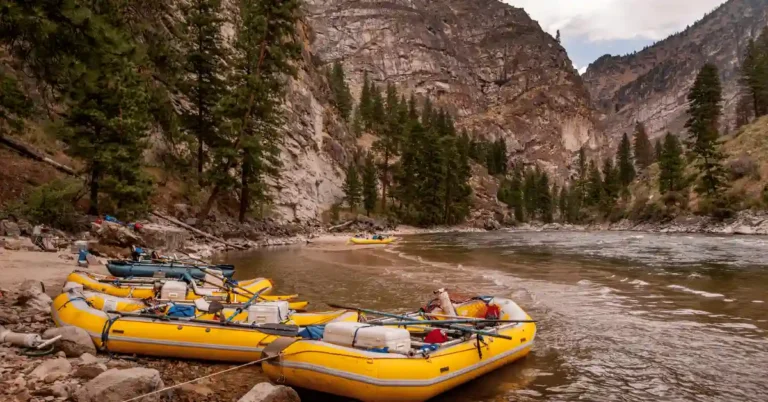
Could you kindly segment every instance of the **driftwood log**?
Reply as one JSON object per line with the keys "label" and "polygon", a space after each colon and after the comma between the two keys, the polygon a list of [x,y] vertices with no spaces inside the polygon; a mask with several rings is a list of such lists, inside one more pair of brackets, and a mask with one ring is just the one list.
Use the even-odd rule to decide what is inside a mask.
{"label": "driftwood log", "polygon": [[52,166],[58,170],[69,175],[75,176],[77,174],[75,170],[69,167],[55,161],[43,153],[32,147],[16,139],[6,136],[0,135],[0,143],[7,146],[12,149],[29,158],[43,162]]}
{"label": "driftwood log", "polygon": [[157,217],[165,220],[175,225],[183,228],[212,240],[213,240],[232,248],[241,250],[245,250],[247,248],[242,246],[233,244],[222,239],[205,232],[186,224],[181,222],[174,218],[161,214],[156,211],[151,212],[151,214]]}

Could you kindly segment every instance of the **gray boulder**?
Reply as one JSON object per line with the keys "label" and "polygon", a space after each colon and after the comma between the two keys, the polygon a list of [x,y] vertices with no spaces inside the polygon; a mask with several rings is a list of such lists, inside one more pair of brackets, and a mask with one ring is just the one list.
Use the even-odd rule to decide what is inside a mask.
{"label": "gray boulder", "polygon": [[[85,384],[76,391],[75,396],[75,400],[79,402],[119,402],[155,391],[162,389],[164,384],[157,370],[144,368],[132,368],[124,370],[112,369],[99,375]],[[160,401],[160,393],[142,398],[142,402],[156,401]]]}
{"label": "gray boulder", "polygon": [[34,228],[28,221],[21,219],[17,221],[17,225],[22,236],[32,236],[33,234]]}
{"label": "gray boulder", "polygon": [[53,300],[44,291],[42,283],[34,280],[25,280],[20,287],[20,292],[16,304],[24,307],[37,313],[50,313],[50,306]]}
{"label": "gray boulder", "polygon": [[43,380],[47,377],[55,377],[68,375],[72,369],[72,367],[68,360],[63,358],[54,359],[45,361],[35,368],[29,375],[29,377]]}
{"label": "gray boulder", "polygon": [[43,339],[51,339],[61,334],[62,338],[57,343],[60,350],[64,352],[67,357],[79,357],[84,354],[96,355],[97,351],[92,340],[86,331],[78,327],[69,326],[52,328],[45,331],[42,335]]}
{"label": "gray boulder", "polygon": [[33,243],[29,238],[20,238],[16,239],[10,238],[6,238],[4,239],[0,239],[0,245],[9,250],[13,250],[18,251],[18,250],[25,251],[38,251],[41,249]]}
{"label": "gray boulder", "polygon": [[99,363],[89,363],[78,366],[73,373],[72,376],[76,378],[86,379],[89,380],[95,378],[101,374],[107,371],[106,365]]}
{"label": "gray boulder", "polygon": [[267,382],[256,384],[247,394],[240,398],[238,402],[300,402],[300,398],[295,390],[289,387],[280,385],[279,386],[275,386]]}
{"label": "gray boulder", "polygon": [[9,220],[0,220],[0,236],[7,236],[17,238],[21,235],[21,231],[18,224]]}
{"label": "gray boulder", "polygon": [[135,232],[129,228],[116,223],[104,221],[99,225],[97,225],[96,232],[101,244],[123,247],[129,247],[133,245],[138,245],[143,243],[142,238]]}

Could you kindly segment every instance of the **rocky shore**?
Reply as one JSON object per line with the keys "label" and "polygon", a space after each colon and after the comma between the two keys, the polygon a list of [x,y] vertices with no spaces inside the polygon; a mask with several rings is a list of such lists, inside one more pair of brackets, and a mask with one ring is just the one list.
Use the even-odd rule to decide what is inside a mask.
{"label": "rocky shore", "polygon": [[[270,385],[257,366],[250,366],[208,379],[165,390],[168,387],[212,374],[233,367],[227,364],[144,358],[103,354],[97,351],[88,334],[81,329],[73,327],[57,328],[51,318],[50,308],[51,298],[60,292],[65,278],[75,267],[72,256],[68,251],[53,253],[0,249],[0,385],[0,400],[24,402],[63,401],[94,402],[117,402],[160,390],[164,391],[139,399],[143,401],[227,401],[256,402],[260,401],[289,402],[299,401],[298,395],[290,388]],[[38,335],[44,340],[60,336],[49,353],[37,356],[38,350],[16,346],[10,343],[10,337],[24,336],[31,337]],[[92,266],[89,271],[105,273],[104,266]]]}
{"label": "rocky shore", "polygon": [[509,230],[516,231],[623,231],[663,233],[713,234],[726,235],[768,235],[768,213],[751,211],[741,211],[734,218],[726,220],[718,220],[704,216],[683,216],[667,222],[635,222],[627,220],[623,220],[616,223],[606,223],[579,225],[554,223],[550,224],[536,223],[528,223],[516,226]]}

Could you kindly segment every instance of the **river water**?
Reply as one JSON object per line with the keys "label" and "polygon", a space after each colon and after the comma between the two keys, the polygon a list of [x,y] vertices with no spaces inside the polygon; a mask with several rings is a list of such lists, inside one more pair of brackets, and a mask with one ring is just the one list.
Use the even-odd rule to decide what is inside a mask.
{"label": "river water", "polygon": [[[318,244],[228,256],[228,261],[238,264],[240,277],[267,276],[276,280],[278,293],[299,293],[317,309],[328,308],[324,303],[348,304],[392,311],[413,311],[426,302],[436,288],[445,287],[456,293],[510,296],[539,321],[537,338],[531,356],[438,397],[437,401],[561,401],[582,400],[605,401],[768,401],[768,237],[731,237],[600,232],[499,232],[491,233],[413,235],[389,247]],[[309,395],[309,400],[337,400],[330,396]]]}

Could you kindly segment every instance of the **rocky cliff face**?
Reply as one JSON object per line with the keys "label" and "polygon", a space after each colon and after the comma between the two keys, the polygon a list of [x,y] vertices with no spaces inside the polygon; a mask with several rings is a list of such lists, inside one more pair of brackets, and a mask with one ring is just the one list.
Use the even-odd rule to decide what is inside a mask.
{"label": "rocky cliff face", "polygon": [[563,48],[521,9],[515,8],[496,0],[391,0],[387,1],[341,0],[307,0],[307,18],[313,29],[312,47],[322,65],[341,60],[354,94],[359,93],[365,71],[376,84],[394,83],[402,93],[414,93],[421,98],[428,96],[455,115],[458,126],[486,139],[505,138],[511,155],[539,164],[562,177],[566,175],[574,152],[585,144],[593,150],[602,145],[594,126],[586,89]]}
{"label": "rocky cliff face", "polygon": [[306,222],[315,220],[343,197],[342,185],[344,180],[344,173],[341,167],[346,165],[355,147],[355,140],[328,101],[328,86],[319,70],[313,65],[312,49],[307,36],[307,27],[302,25],[300,34],[305,43],[298,76],[291,80],[286,96],[287,119],[288,123],[281,156],[283,163],[280,178],[274,184],[272,214],[281,221],[295,221]]}
{"label": "rocky cliff face", "polygon": [[653,46],[635,54],[624,56],[604,56],[591,65],[583,77],[595,104],[604,113],[603,124],[607,137],[616,142],[623,132],[631,133],[636,121],[644,122],[652,137],[660,136],[668,131],[679,133],[683,132],[686,119],[686,96],[701,66],[710,61],[719,67],[724,88],[725,110],[724,129],[730,129],[734,123],[734,114],[739,92],[738,83],[740,62],[749,39],[756,37],[768,22],[768,0],[731,0],[726,3],[683,32],[672,36]]}

